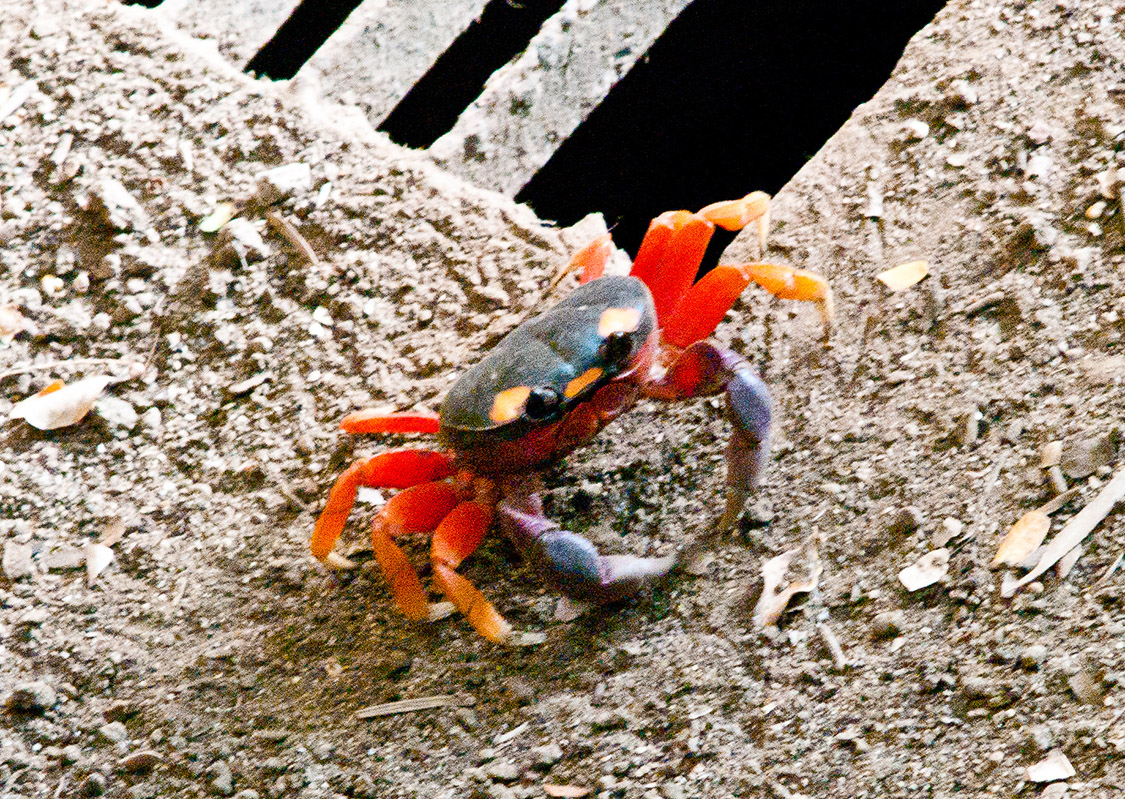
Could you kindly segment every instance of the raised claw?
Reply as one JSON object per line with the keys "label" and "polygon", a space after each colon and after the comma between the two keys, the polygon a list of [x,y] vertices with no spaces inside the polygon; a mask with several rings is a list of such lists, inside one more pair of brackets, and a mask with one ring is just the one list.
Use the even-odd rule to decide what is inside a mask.
{"label": "raised claw", "polygon": [[616,601],[637,593],[642,588],[667,576],[677,564],[677,557],[645,558],[628,555],[602,555],[588,539],[561,528],[542,514],[541,502],[528,480],[513,480],[506,481],[498,511],[503,530],[533,567],[557,590],[575,600],[600,604]]}

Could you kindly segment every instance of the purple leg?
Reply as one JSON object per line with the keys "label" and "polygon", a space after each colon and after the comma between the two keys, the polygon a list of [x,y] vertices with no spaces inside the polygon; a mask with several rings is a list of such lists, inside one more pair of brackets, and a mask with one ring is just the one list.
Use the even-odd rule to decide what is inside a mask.
{"label": "purple leg", "polygon": [[502,485],[502,498],[497,507],[502,529],[531,564],[557,590],[575,600],[601,604],[618,600],[636,593],[644,586],[664,578],[677,563],[677,557],[647,558],[624,555],[601,556],[594,545],[584,537],[563,529],[543,515],[541,502],[537,493],[537,480],[526,478],[511,478]]}
{"label": "purple leg", "polygon": [[725,510],[713,528],[716,533],[730,528],[737,520],[751,491],[758,485],[768,459],[771,416],[771,399],[766,385],[748,363],[735,353],[708,340],[692,344],[674,362],[663,377],[646,388],[646,394],[658,399],[677,400],[726,392],[728,413],[733,429],[726,451],[728,493]]}

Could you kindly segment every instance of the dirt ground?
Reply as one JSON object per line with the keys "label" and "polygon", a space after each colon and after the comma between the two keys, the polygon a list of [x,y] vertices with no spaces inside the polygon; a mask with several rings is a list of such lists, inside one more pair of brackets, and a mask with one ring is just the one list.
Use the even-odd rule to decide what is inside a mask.
{"label": "dirt ground", "polygon": [[[756,363],[775,391],[777,430],[768,478],[737,534],[719,544],[705,573],[567,623],[555,620],[555,599],[496,536],[463,568],[519,629],[545,637],[539,645],[504,649],[484,642],[458,617],[420,626],[399,616],[378,573],[330,574],[307,556],[307,539],[333,479],[352,458],[402,442],[348,439],[335,426],[344,413],[365,406],[435,409],[454,376],[539,304],[547,280],[581,238],[543,225],[526,209],[462,183],[369,131],[358,113],[317,108],[293,91],[252,82],[135,10],[92,0],[5,3],[0,24],[0,118],[0,297],[27,325],[0,349],[0,413],[56,378],[115,377],[96,410],[75,426],[44,432],[7,420],[0,452],[0,797],[539,797],[555,784],[602,797],[853,796],[1121,796],[1125,781],[1125,570],[1111,570],[1125,548],[1125,516],[1120,507],[1095,528],[1067,576],[1052,572],[1007,601],[989,564],[1008,526],[1055,495],[1038,459],[1044,443],[1063,441],[1061,478],[1078,491],[1052,518],[1055,533],[1121,469],[1125,382],[1125,228],[1117,170],[1125,169],[1125,4],[956,1],[915,38],[890,81],[776,198],[769,258],[827,274],[837,291],[837,324],[825,349],[815,312],[747,291],[716,335]],[[643,404],[547,476],[550,515],[611,551],[662,554],[682,545],[721,503],[725,420],[717,401],[672,407]],[[763,561],[821,535],[819,587],[764,633],[749,618]],[[247,201],[262,170],[296,162],[311,169],[274,208],[312,245],[313,263],[250,206],[218,235],[199,226],[223,201]],[[450,694],[475,703],[361,720],[355,712],[372,704]],[[935,548],[950,554],[945,580],[910,593],[897,574]],[[930,262],[926,280],[893,295],[874,279],[882,269],[919,258]],[[112,563],[88,586],[83,547],[122,526]],[[356,512],[344,551],[361,550],[371,502]],[[1054,784],[1027,769],[1061,753],[1072,767],[1048,773]],[[755,258],[753,236],[739,237],[726,260]],[[838,638],[846,664],[833,659],[824,630]]]}

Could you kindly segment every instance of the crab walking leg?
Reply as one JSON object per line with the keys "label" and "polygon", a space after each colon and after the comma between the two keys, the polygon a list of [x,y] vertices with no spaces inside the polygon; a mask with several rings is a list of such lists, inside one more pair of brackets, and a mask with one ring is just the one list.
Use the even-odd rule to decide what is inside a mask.
{"label": "crab walking leg", "polygon": [[563,529],[543,515],[541,502],[536,492],[537,486],[533,478],[509,478],[504,484],[502,491],[503,497],[497,508],[503,530],[532,566],[557,590],[575,600],[602,604],[615,601],[636,593],[643,587],[664,578],[676,565],[677,557],[647,558],[624,555],[601,556],[596,547],[584,537]]}
{"label": "crab walking leg", "polygon": [[495,643],[504,643],[511,633],[511,627],[481,592],[466,578],[455,571],[462,561],[478,547],[493,519],[492,509],[475,502],[463,502],[451,511],[438,527],[433,536],[431,559],[436,579],[441,590],[482,636]]}
{"label": "crab walking leg", "polygon": [[548,292],[554,289],[566,276],[575,272],[580,272],[579,284],[585,284],[602,276],[606,265],[613,250],[612,238],[608,232],[597,237],[574,254],[569,262],[563,266],[551,281],[548,287]]}
{"label": "crab walking leg", "polygon": [[[443,479],[454,474],[453,459],[449,454],[426,450],[398,450],[357,461],[338,478],[331,491],[325,507],[317,521],[310,544],[313,556],[328,563],[335,542],[341,533],[355,501],[360,486],[383,488],[406,488]],[[348,567],[345,558],[337,557],[328,565]]]}
{"label": "crab walking leg", "polygon": [[737,200],[712,203],[699,211],[699,215],[728,231],[739,231],[752,222],[756,222],[760,249],[764,252],[770,220],[770,197],[766,192],[755,191]]}
{"label": "crab walking leg", "polygon": [[413,620],[424,620],[429,614],[429,602],[417,572],[403,551],[393,540],[398,535],[433,532],[458,505],[458,491],[449,482],[432,482],[405,489],[388,501],[373,523],[372,530],[372,544],[375,557],[387,578],[392,594],[403,613]]}
{"label": "crab walking leg", "polygon": [[644,392],[649,396],[665,400],[677,400],[712,395],[725,391],[729,416],[733,426],[732,435],[725,452],[727,467],[727,499],[724,512],[715,525],[716,532],[728,529],[736,522],[749,495],[759,482],[768,458],[771,417],[771,399],[766,385],[747,362],[735,353],[708,340],[697,342],[684,350],[661,379],[649,385]]}
{"label": "crab walking leg", "polygon": [[438,414],[428,413],[384,413],[376,409],[365,409],[347,415],[340,423],[341,430],[354,434],[373,433],[437,433],[440,426]]}

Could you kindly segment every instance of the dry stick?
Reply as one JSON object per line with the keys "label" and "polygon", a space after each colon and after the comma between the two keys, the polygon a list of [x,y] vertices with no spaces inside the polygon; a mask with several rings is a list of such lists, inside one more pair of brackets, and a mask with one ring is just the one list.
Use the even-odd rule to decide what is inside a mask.
{"label": "dry stick", "polygon": [[436,695],[432,696],[398,701],[371,706],[357,711],[355,715],[356,719],[366,719],[389,715],[446,707],[460,707],[475,704],[475,698],[471,696],[459,695]]}
{"label": "dry stick", "polygon": [[833,659],[835,667],[837,671],[843,671],[847,668],[848,664],[847,660],[840,643],[834,631],[824,622],[817,624],[817,628],[827,648]]}
{"label": "dry stick", "polygon": [[1074,547],[1080,543],[1113,509],[1118,502],[1125,498],[1125,468],[1122,468],[1094,499],[1069,521],[1047,547],[1037,566],[1022,578],[1014,581],[1006,578],[1001,587],[1001,597],[1010,598],[1023,587],[1035,580],[1049,569]]}
{"label": "dry stick", "polygon": [[312,247],[295,226],[275,211],[267,213],[267,224],[285,239],[313,266],[319,265],[319,259]]}
{"label": "dry stick", "polygon": [[137,361],[120,357],[112,358],[99,358],[95,357],[53,361],[30,364],[0,373],[0,381],[21,374],[60,368],[72,368],[103,364],[120,364],[132,366]]}

